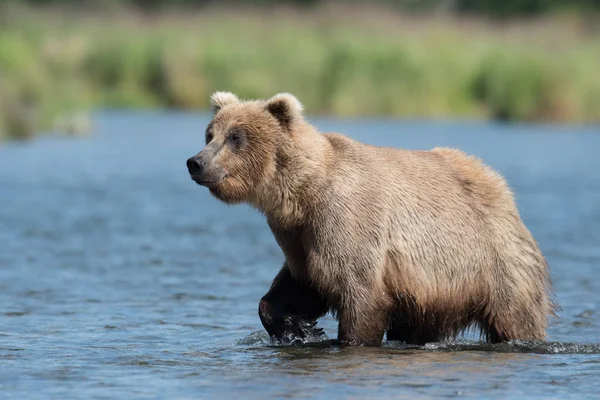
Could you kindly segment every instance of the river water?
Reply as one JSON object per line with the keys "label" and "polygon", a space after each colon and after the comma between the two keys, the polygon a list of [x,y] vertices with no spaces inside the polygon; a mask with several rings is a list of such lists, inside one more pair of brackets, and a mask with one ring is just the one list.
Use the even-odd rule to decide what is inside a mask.
{"label": "river water", "polygon": [[[478,156],[505,175],[515,191],[522,216],[548,258],[561,312],[550,326],[548,343],[481,344],[472,334],[457,342],[430,344],[420,349],[387,342],[380,348],[341,348],[331,341],[295,346],[271,346],[257,317],[257,304],[282,263],[282,256],[262,217],[248,206],[224,206],[189,179],[184,161],[201,149],[208,116],[167,113],[97,113],[95,136],[84,138],[45,137],[30,143],[11,143],[0,146],[0,399],[96,398],[147,399],[216,398],[419,398],[444,397],[509,398],[600,398],[600,128],[405,121],[314,119],[320,130],[335,130],[372,144],[419,149],[453,145]],[[329,316],[320,321],[330,339],[336,339],[336,322]]]}

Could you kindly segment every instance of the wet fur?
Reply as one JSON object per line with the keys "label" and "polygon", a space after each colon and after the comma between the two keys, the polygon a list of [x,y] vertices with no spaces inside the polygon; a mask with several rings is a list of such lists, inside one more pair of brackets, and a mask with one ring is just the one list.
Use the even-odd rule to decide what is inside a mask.
{"label": "wet fur", "polygon": [[207,130],[219,141],[233,129],[242,129],[246,134],[244,145],[236,150],[224,149],[214,161],[228,171],[228,178],[210,190],[218,198],[228,203],[247,202],[265,214],[269,225],[285,256],[286,262],[259,306],[259,315],[268,332],[279,338],[291,333],[301,336],[310,334],[317,318],[330,311],[339,319],[339,339],[346,343],[378,345],[387,330],[387,338],[416,344],[452,338],[471,326],[478,327],[485,338],[493,342],[515,339],[544,339],[549,316],[554,314],[548,266],[537,244],[521,220],[511,192],[503,178],[476,159],[456,150],[439,148],[428,151],[413,151],[370,146],[338,134],[322,134],[304,120],[300,103],[292,95],[282,94],[266,101],[241,101],[233,95],[220,93],[213,96],[214,118]]}

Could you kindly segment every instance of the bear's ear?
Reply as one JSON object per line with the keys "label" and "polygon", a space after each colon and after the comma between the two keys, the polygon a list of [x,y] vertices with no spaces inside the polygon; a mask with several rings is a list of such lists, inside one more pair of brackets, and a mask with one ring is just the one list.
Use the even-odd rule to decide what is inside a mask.
{"label": "bear's ear", "polygon": [[283,127],[288,128],[294,121],[302,118],[302,113],[303,107],[299,100],[294,96],[288,93],[280,93],[268,100],[266,108],[280,123]]}
{"label": "bear's ear", "polygon": [[228,92],[215,92],[210,99],[210,103],[211,109],[215,114],[225,106],[231,104],[239,102],[239,98],[232,93]]}

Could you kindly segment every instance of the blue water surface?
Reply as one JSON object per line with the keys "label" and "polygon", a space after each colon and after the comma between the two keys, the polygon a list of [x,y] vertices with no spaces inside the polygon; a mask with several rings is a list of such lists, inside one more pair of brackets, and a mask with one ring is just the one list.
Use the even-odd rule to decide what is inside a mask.
{"label": "blue water surface", "polygon": [[[522,216],[548,258],[561,312],[550,326],[548,343],[481,344],[471,334],[465,341],[430,344],[420,349],[387,342],[380,348],[341,348],[328,341],[301,346],[274,346],[269,343],[257,315],[257,304],[284,260],[262,216],[247,206],[226,207],[189,179],[184,161],[203,147],[203,132],[210,116],[172,113],[102,113],[95,116],[96,133],[90,138],[43,137],[31,143],[13,142],[0,146],[0,399],[100,398],[115,399],[249,398],[410,398],[453,397],[498,398],[600,398],[600,127],[501,125],[483,123],[313,119],[322,131],[339,131],[370,144],[419,149],[450,145],[476,155],[506,176],[516,194]],[[320,322],[332,340],[336,335],[336,322],[329,316]]]}

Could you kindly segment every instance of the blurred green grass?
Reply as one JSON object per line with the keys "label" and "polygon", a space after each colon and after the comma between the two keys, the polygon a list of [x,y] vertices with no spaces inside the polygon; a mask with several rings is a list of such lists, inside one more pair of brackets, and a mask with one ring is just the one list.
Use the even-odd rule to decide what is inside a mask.
{"label": "blurred green grass", "polygon": [[76,133],[88,126],[79,118],[69,118],[96,108],[148,108],[207,109],[210,93],[219,90],[232,91],[245,98],[267,97],[284,90],[296,94],[309,112],[345,116],[380,116],[430,118],[486,118],[513,121],[536,121],[592,123],[600,122],[600,28],[579,15],[561,15],[532,20],[494,22],[476,18],[403,15],[368,9],[343,10],[328,8],[307,11],[284,9],[269,12],[246,9],[236,12],[220,9],[183,14],[144,15],[124,9],[93,14],[68,12],[58,9],[36,10],[11,7],[0,22],[0,138],[27,138],[39,131],[61,130]]}

